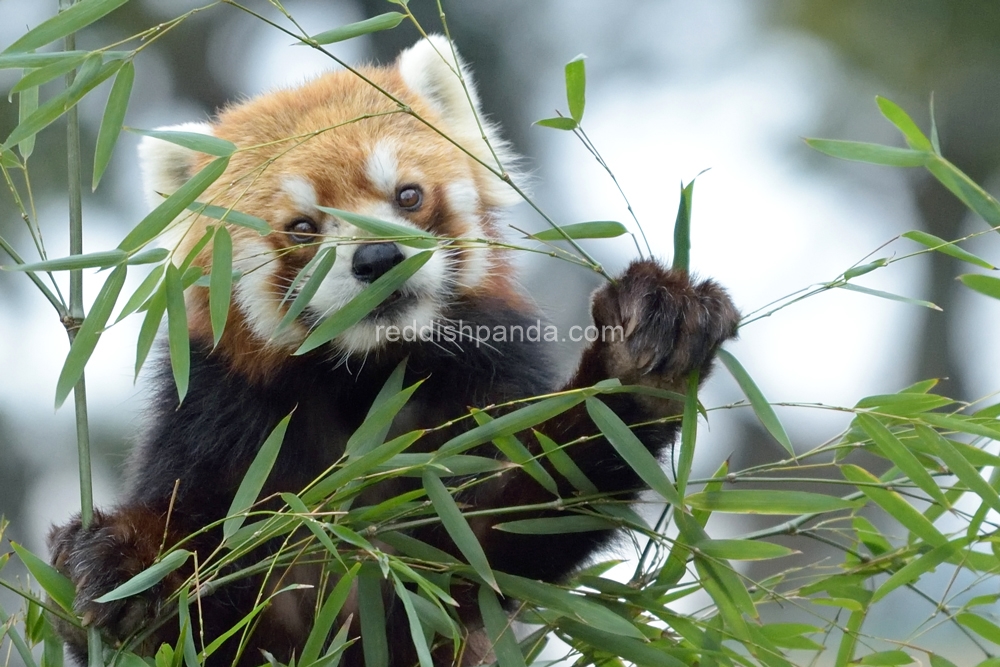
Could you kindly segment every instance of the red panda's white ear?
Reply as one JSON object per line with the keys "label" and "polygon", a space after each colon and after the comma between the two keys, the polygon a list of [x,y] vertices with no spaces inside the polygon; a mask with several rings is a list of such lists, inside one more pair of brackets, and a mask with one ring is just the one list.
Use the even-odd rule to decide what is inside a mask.
{"label": "red panda's white ear", "polygon": [[[477,91],[471,74],[448,39],[440,35],[431,35],[401,53],[398,60],[398,67],[404,82],[438,112],[446,126],[439,128],[454,140],[489,165],[496,166],[496,160],[481,135],[485,134],[505,170],[513,173],[519,158],[500,136],[497,128],[482,117]],[[482,180],[479,193],[488,206],[508,206],[520,201],[520,197],[505,183],[495,176],[486,174]]]}
{"label": "red panda's white ear", "polygon": [[[152,207],[159,205],[165,197],[173,193],[193,175],[194,158],[196,153],[190,149],[156,138],[144,136],[138,146],[139,160],[143,178],[144,192],[148,204]],[[177,131],[213,135],[212,126],[208,123],[198,123],[193,122],[158,128],[163,131]]]}

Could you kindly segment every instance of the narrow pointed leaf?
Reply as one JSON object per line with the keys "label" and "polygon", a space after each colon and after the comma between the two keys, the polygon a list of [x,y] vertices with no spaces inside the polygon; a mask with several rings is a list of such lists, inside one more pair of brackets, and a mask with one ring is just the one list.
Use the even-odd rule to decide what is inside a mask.
{"label": "narrow pointed leaf", "polygon": [[311,37],[309,41],[322,45],[334,43],[376,32],[394,28],[400,24],[406,16],[400,12],[387,12],[377,16],[320,33]]}
{"label": "narrow pointed leaf", "polygon": [[128,128],[130,132],[172,143],[194,151],[218,157],[229,157],[238,149],[233,142],[204,133],[170,130],[144,130],[132,128]]}
{"label": "narrow pointed leaf", "polygon": [[1000,513],[1000,496],[997,492],[951,441],[945,438],[931,428],[919,424],[915,426],[916,432],[921,441],[931,447],[934,452],[966,487],[980,498],[987,505]]}
{"label": "narrow pointed leaf", "polygon": [[561,117],[553,117],[537,121],[533,124],[554,129],[569,131],[576,129],[578,126],[578,122],[571,118]]}
{"label": "narrow pointed leaf", "polygon": [[900,587],[916,581],[922,576],[956,555],[965,545],[963,539],[956,542],[947,543],[935,548],[915,559],[894,573],[876,589],[871,599],[872,604],[880,600],[894,590]]}
{"label": "narrow pointed leaf", "polygon": [[785,430],[772,407],[745,369],[735,357],[725,349],[717,350],[717,356],[737,382],[750,403],[752,408],[760,421],[774,438],[795,458],[795,451]]}
{"label": "narrow pointed leaf", "polygon": [[916,124],[904,110],[892,101],[880,96],[876,96],[877,105],[884,116],[898,128],[911,148],[922,151],[934,151],[931,141],[923,133]]}
{"label": "narrow pointed leaf", "polygon": [[96,190],[101,179],[108,165],[122,128],[134,81],[135,73],[134,64],[127,60],[117,74],[111,90],[102,120],[95,149],[92,189]]}
{"label": "narrow pointed leaf", "polygon": [[77,67],[91,56],[87,53],[81,53],[78,57],[61,59],[39,68],[34,69],[23,75],[21,79],[8,91],[9,95],[35,88],[66,74]]}
{"label": "narrow pointed leaf", "polygon": [[352,460],[367,454],[383,443],[385,435],[391,427],[393,420],[408,402],[414,392],[420,388],[423,381],[419,381],[410,386],[384,401],[380,406],[368,415],[363,423],[350,437],[345,447],[345,454]]}
{"label": "narrow pointed leaf", "polygon": [[57,382],[55,407],[59,408],[83,375],[85,367],[93,352],[109,319],[125,281],[127,268],[119,265],[112,271],[99,292],[88,315],[77,332]]}
{"label": "narrow pointed leaf", "polygon": [[408,592],[399,578],[393,573],[392,578],[396,595],[403,604],[409,627],[412,640],[417,654],[420,667],[434,667],[434,662],[431,656],[430,651],[418,613]]}
{"label": "narrow pointed leaf", "polygon": [[478,601],[480,611],[491,645],[492,651],[496,657],[499,667],[525,667],[525,661],[517,642],[510,617],[503,609],[494,591],[487,587],[479,586]]}
{"label": "narrow pointed leaf", "polygon": [[495,577],[480,543],[446,487],[435,473],[429,470],[423,473],[423,486],[437,513],[445,529],[469,564],[484,581],[493,589],[499,591]]}
{"label": "narrow pointed leaf", "polygon": [[611,238],[615,238],[628,233],[627,229],[622,223],[614,221],[591,221],[589,222],[575,223],[561,226],[557,229],[551,228],[531,234],[529,238],[544,241],[559,241],[567,238],[578,239]]}
{"label": "narrow pointed leaf", "polygon": [[901,235],[927,247],[965,262],[991,270],[995,270],[997,267],[983,259],[957,246],[954,242],[950,242],[928,233],[917,230],[912,230]]}
{"label": "narrow pointed leaf", "polygon": [[[18,122],[20,123],[31,116],[38,109],[39,99],[39,89],[36,87],[19,93],[18,98],[19,109]],[[23,159],[27,160],[33,152],[35,144],[35,135],[31,135],[18,144],[18,151]]]}
{"label": "narrow pointed leaf", "polygon": [[680,451],[677,460],[676,483],[679,496],[683,497],[686,492],[686,487],[693,464],[697,435],[699,371],[696,369],[689,374],[687,381],[687,393],[684,404],[681,433]]}
{"label": "narrow pointed leaf", "polygon": [[389,651],[386,634],[386,618],[381,587],[381,578],[377,576],[375,568],[370,567],[365,569],[358,578],[358,602],[364,660],[365,667],[389,667],[390,661]]}
{"label": "narrow pointed leaf", "polygon": [[731,560],[765,560],[778,558],[798,553],[794,550],[780,545],[756,540],[723,539],[700,541],[695,543],[691,546],[709,557]]}
{"label": "narrow pointed leaf", "polygon": [[648,644],[643,641],[610,633],[603,630],[567,619],[560,619],[558,624],[560,629],[573,637],[609,654],[620,657],[632,663],[646,667],[687,667],[691,663],[686,663],[656,647]]}
{"label": "narrow pointed leaf", "polygon": [[170,255],[170,251],[165,248],[148,248],[129,257],[126,263],[130,266],[159,263],[166,259]]}
{"label": "narrow pointed leaf", "polygon": [[282,444],[292,414],[289,414],[280,421],[265,440],[244,476],[227,513],[228,518],[224,521],[223,530],[224,539],[228,539],[240,528],[245,520],[244,514],[256,502],[276,460]]}
{"label": "narrow pointed leaf", "polygon": [[914,454],[902,444],[890,430],[871,414],[859,413],[856,417],[857,422],[870,437],[885,457],[891,461],[905,474],[925,492],[932,498],[946,507],[949,503],[938,485]]}
{"label": "narrow pointed leaf", "polygon": [[40,24],[20,37],[2,53],[6,54],[30,51],[53,42],[95,22],[126,3],[129,0],[82,0]]}
{"label": "narrow pointed leaf", "polygon": [[[335,263],[336,257],[336,248],[330,247],[321,250],[300,273],[294,281],[299,282],[303,274],[308,272],[308,276],[277,327],[275,332],[280,332],[299,316],[309,304]],[[289,289],[293,292],[297,285],[293,282]]]}
{"label": "narrow pointed leaf", "polygon": [[930,302],[911,298],[854,284],[842,284],[836,286],[839,288],[881,298],[919,306],[939,311],[943,310],[939,306]]}
{"label": "narrow pointed leaf", "polygon": [[974,613],[966,612],[957,615],[956,620],[962,625],[995,644],[1000,644],[1000,626]]}
{"label": "narrow pointed leaf", "polygon": [[693,199],[693,188],[695,183],[694,179],[686,185],[682,185],[680,195],[679,206],[674,227],[672,269],[688,272],[690,262],[690,230]]}
{"label": "narrow pointed leaf", "polygon": [[266,236],[274,231],[266,221],[258,217],[247,214],[234,209],[194,201],[186,208],[200,215],[257,231],[262,236]]}
{"label": "narrow pointed leaf", "polygon": [[845,280],[849,280],[866,274],[874,270],[887,266],[889,262],[888,258],[880,258],[871,262],[848,269],[843,275]]}
{"label": "narrow pointed leaf", "polygon": [[1000,299],[1000,278],[979,274],[966,274],[959,276],[959,280],[968,287],[980,293],[995,299]]}
{"label": "narrow pointed leaf", "polygon": [[222,175],[229,163],[229,157],[220,157],[208,164],[160,204],[132,229],[118,247],[127,252],[133,252],[143,246],[157,236],[203,192]]}
{"label": "narrow pointed leaf", "polygon": [[65,610],[72,613],[74,609],[73,605],[76,593],[75,587],[69,579],[40,558],[16,542],[10,541],[11,546],[19,557],[22,563],[48,595]]}
{"label": "narrow pointed leaf", "polygon": [[188,598],[188,589],[184,587],[179,591],[178,608],[178,619],[183,639],[183,655],[185,667],[200,667],[194,640],[195,627],[192,622]]}
{"label": "narrow pointed leaf", "polygon": [[223,225],[216,230],[214,235],[212,255],[212,266],[210,276],[209,298],[211,323],[213,334],[213,345],[217,346],[224,332],[228,317],[232,293],[232,240],[228,229]]}
{"label": "narrow pointed leaf", "polygon": [[661,494],[667,502],[679,508],[683,505],[677,490],[661,468],[657,460],[613,410],[597,398],[587,398],[586,403],[587,411],[593,421],[618,453],[632,468],[637,475],[651,488]]}
{"label": "narrow pointed leaf", "polygon": [[345,210],[320,206],[319,209],[363,230],[368,232],[377,238],[387,238],[400,239],[396,242],[404,245],[417,248],[426,249],[435,247],[440,240],[438,237],[422,229],[401,224],[385,221],[379,219]]}
{"label": "narrow pointed leaf", "polygon": [[318,482],[306,492],[302,494],[303,501],[310,504],[318,502],[322,499],[333,494],[346,484],[363,476],[381,464],[408,448],[423,435],[423,431],[413,431],[397,437],[376,448],[367,454],[345,465]]}
{"label": "narrow pointed leaf", "polygon": [[927,169],[947,188],[967,206],[979,215],[993,227],[1000,226],[1000,203],[964,173],[944,158],[938,157],[927,165]]}
{"label": "narrow pointed leaf", "polygon": [[859,502],[817,493],[798,491],[768,490],[722,490],[724,491],[701,492],[688,496],[686,501],[692,508],[720,512],[755,514],[766,514],[789,515],[829,512],[856,508],[860,506]]}
{"label": "narrow pointed leaf", "polygon": [[536,430],[534,434],[553,468],[561,475],[578,491],[586,495],[599,493],[597,487],[590,481],[565,450],[547,436]]}
{"label": "narrow pointed leaf", "polygon": [[[556,482],[540,463],[514,435],[503,435],[493,439],[494,445],[512,462],[520,466],[522,470],[552,494],[558,496],[558,488]],[[492,417],[480,410],[473,410],[473,416],[476,422],[481,425],[493,421]]]}
{"label": "narrow pointed leaf", "polygon": [[948,542],[947,538],[938,531],[928,519],[897,493],[878,486],[881,482],[877,477],[857,466],[848,464],[840,465],[842,473],[847,480],[858,485],[858,489],[867,496],[912,533],[934,547],[942,546]]}
{"label": "narrow pointed leaf", "polygon": [[128,259],[128,254],[121,250],[116,249],[108,251],[102,251],[58,258],[31,263],[2,266],[3,270],[10,271],[28,271],[32,272],[47,271],[77,270],[91,268],[99,268],[104,269],[124,264]]}
{"label": "narrow pointed leaf", "polygon": [[[35,53],[0,53],[0,69],[34,69],[46,67],[55,63],[65,61],[80,62],[88,56],[91,52],[80,50],[66,51]],[[115,54],[120,54],[124,52],[105,52],[106,57]]]}
{"label": "narrow pointed leaf", "polygon": [[925,166],[936,157],[932,152],[926,151],[907,149],[862,142],[818,139],[806,138],[805,142],[813,149],[836,158],[882,165],[902,167],[914,167]]}
{"label": "narrow pointed leaf", "polygon": [[355,563],[347,573],[342,576],[328,596],[316,617],[301,653],[299,664],[304,665],[309,665],[319,658],[320,652],[337,618],[339,613],[351,592],[354,581],[362,563]]}
{"label": "narrow pointed leaf", "polygon": [[438,451],[442,456],[457,454],[501,436],[516,433],[533,427],[566,411],[582,402],[585,396],[581,393],[550,397],[503,415],[490,422],[480,425],[453,438],[440,447]]}
{"label": "narrow pointed leaf", "polygon": [[169,353],[173,375],[178,395],[179,403],[183,403],[188,387],[190,372],[190,342],[183,288],[179,271],[172,263],[166,267],[165,286],[166,308],[168,320],[167,328]]}
{"label": "narrow pointed leaf", "polygon": [[294,354],[299,355],[304,354],[329,342],[360,321],[400,287],[425,264],[433,255],[433,251],[423,251],[408,258],[391,269],[375,281],[338,311],[319,324],[306,339]]}
{"label": "narrow pointed leaf", "polygon": [[169,553],[159,561],[109,592],[94,600],[98,603],[105,603],[126,598],[147,590],[161,581],[168,575],[184,565],[191,556],[191,552],[183,549],[179,549]]}
{"label": "narrow pointed leaf", "polygon": [[582,120],[585,108],[586,77],[585,70],[585,56],[580,55],[565,65],[565,80],[568,105],[571,118],[578,123]]}
{"label": "narrow pointed leaf", "polygon": [[137,379],[152,346],[164,314],[166,310],[166,285],[164,280],[157,285],[153,283],[155,291],[149,298],[147,310],[137,338],[135,371],[135,375]]}
{"label": "narrow pointed leaf", "polygon": [[572,515],[568,516],[540,518],[517,520],[496,524],[493,529],[511,533],[533,535],[556,534],[603,531],[613,530],[619,527],[619,523],[602,517],[587,515]]}

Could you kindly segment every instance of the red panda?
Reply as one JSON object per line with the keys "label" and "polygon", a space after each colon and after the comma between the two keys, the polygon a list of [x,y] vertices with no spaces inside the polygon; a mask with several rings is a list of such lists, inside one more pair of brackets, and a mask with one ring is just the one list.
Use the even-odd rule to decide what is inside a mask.
{"label": "red panda", "polygon": [[[462,322],[489,328],[533,325],[540,316],[519,290],[512,266],[495,244],[457,242],[441,249],[382,305],[326,345],[301,356],[293,354],[313,327],[417,250],[394,242],[363,242],[368,234],[318,207],[330,207],[366,215],[446,238],[500,240],[499,211],[519,200],[516,191],[479,163],[513,165],[516,159],[493,125],[477,119],[478,101],[472,79],[446,39],[432,36],[403,52],[393,66],[360,68],[360,75],[335,71],[295,89],[277,91],[224,109],[212,123],[174,127],[227,139],[238,147],[222,177],[201,198],[266,219],[271,235],[231,225],[234,269],[243,274],[234,285],[226,333],[214,347],[207,288],[193,287],[186,294],[191,351],[190,389],[181,405],[168,367],[157,372],[146,427],[129,460],[126,491],[118,506],[98,513],[85,530],[78,517],[50,532],[51,562],[76,585],[76,611],[117,645],[165,611],[164,602],[187,574],[180,570],[143,594],[103,604],[94,600],[150,565],[163,548],[223,518],[252,460],[278,421],[292,413],[283,444],[262,495],[300,491],[339,458],[391,372],[405,359],[407,383],[424,381],[392,425],[395,433],[434,427],[466,414],[470,409],[619,378],[624,383],[681,391],[691,370],[707,376],[717,346],[735,335],[739,314],[724,290],[712,281],[696,282],[651,260],[638,260],[593,295],[592,312],[597,327],[620,327],[623,336],[591,343],[569,383],[559,383],[544,342],[521,339],[480,345],[478,341],[388,340],[379,327]],[[570,533],[554,539],[493,530],[497,514],[468,519],[494,570],[545,581],[559,581],[611,538],[610,531]],[[569,450],[578,466],[600,491],[634,499],[642,481],[599,434],[581,405],[535,428],[558,443],[584,438]],[[262,650],[286,663],[303,648],[316,598],[276,597],[238,656],[239,632],[208,660],[213,664],[260,665]],[[151,203],[176,190],[212,157],[148,137],[140,145],[142,168]],[[658,419],[678,412],[678,403],[624,392],[602,398],[627,423],[654,422],[635,431],[653,455],[660,455],[676,438],[677,422]],[[466,491],[459,501],[475,509],[544,503],[554,496],[515,465]],[[217,637],[254,609],[260,579],[229,585],[200,600],[196,611],[207,640]],[[277,328],[289,305],[285,292],[321,247],[336,253],[335,262],[305,310],[289,327]],[[415,655],[404,613],[399,604],[387,606],[388,648],[392,667],[414,664]],[[197,217],[178,223],[178,257],[185,257],[215,220]],[[472,633],[479,623],[472,586],[457,586],[458,616]],[[136,650],[148,653],[178,637],[177,622],[156,624]],[[411,535],[441,550],[460,555],[445,530],[432,525],[414,529]],[[86,664],[87,642],[80,631],[64,623],[58,625],[77,661]],[[427,434],[417,444],[427,452],[469,426],[466,421]],[[220,544],[219,530],[208,530],[184,545],[204,557]],[[343,665],[358,667],[366,661],[356,645],[345,654]],[[209,271],[213,252],[207,246],[192,263]],[[371,502],[420,487],[375,490]],[[463,665],[486,659],[489,648],[466,652]],[[574,489],[553,470],[562,496]],[[529,432],[520,439],[534,453],[539,445]],[[500,458],[488,443],[476,453]],[[435,660],[449,665],[452,654],[435,653]]]}

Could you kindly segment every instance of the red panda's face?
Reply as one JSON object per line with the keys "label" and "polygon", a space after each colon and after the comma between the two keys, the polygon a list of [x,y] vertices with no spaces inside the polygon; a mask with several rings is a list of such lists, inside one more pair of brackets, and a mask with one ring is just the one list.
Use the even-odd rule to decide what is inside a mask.
{"label": "red panda's face", "polygon": [[[466,292],[505,290],[507,282],[494,248],[474,240],[500,238],[493,221],[496,210],[516,200],[509,187],[469,155],[496,166],[469,102],[475,103],[475,91],[464,69],[469,95],[455,73],[449,42],[433,37],[404,52],[395,67],[361,70],[372,82],[410,107],[420,119],[404,111],[388,95],[348,72],[331,73],[300,88],[276,92],[225,110],[211,126],[180,126],[176,129],[209,133],[238,145],[226,172],[201,199],[263,218],[274,231],[264,237],[247,228],[231,226],[234,268],[242,274],[235,286],[225,344],[236,354],[289,354],[321,320],[344,306],[391,268],[422,250],[399,243],[367,240],[371,235],[321,208],[342,209],[461,242],[444,245],[382,305],[332,341],[332,351],[340,355],[366,354],[392,342],[384,335],[388,327],[427,327],[443,316],[450,302]],[[212,158],[154,139],[145,139],[140,150],[151,200],[171,191]],[[337,257],[306,308],[292,325],[278,329],[290,303],[315,270],[308,262],[326,248]],[[207,324],[207,297],[204,290],[188,296],[189,322],[196,337]],[[180,257],[200,239],[213,220],[201,218],[181,224]],[[513,158],[487,123],[483,127],[503,163]],[[207,267],[211,262],[211,248],[205,249],[194,263]]]}

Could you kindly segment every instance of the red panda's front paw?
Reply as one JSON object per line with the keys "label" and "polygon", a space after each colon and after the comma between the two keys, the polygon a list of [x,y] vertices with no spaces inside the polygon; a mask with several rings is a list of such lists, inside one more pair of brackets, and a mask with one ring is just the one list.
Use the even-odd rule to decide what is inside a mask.
{"label": "red panda's front paw", "polygon": [[740,316],[725,290],[711,280],[692,282],[686,273],[665,268],[654,260],[634,261],[616,281],[603,287],[594,295],[592,313],[601,336],[602,354],[606,372],[626,383],[639,383],[681,390],[684,377],[697,368],[705,371],[720,343],[735,336]]}
{"label": "red panda's front paw", "polygon": [[[156,527],[147,525],[127,512],[106,515],[96,511],[93,520],[85,530],[78,517],[69,523],[52,529],[48,538],[52,565],[71,580],[77,590],[73,608],[81,618],[83,625],[97,627],[105,637],[116,645],[136,632],[157,616],[163,593],[169,593],[167,580],[139,595],[102,604],[95,600],[127,581],[153,563],[158,553],[162,536],[162,523],[159,528],[160,537],[155,538]],[[77,628],[60,620],[56,628],[74,649],[86,647],[86,636]]]}

